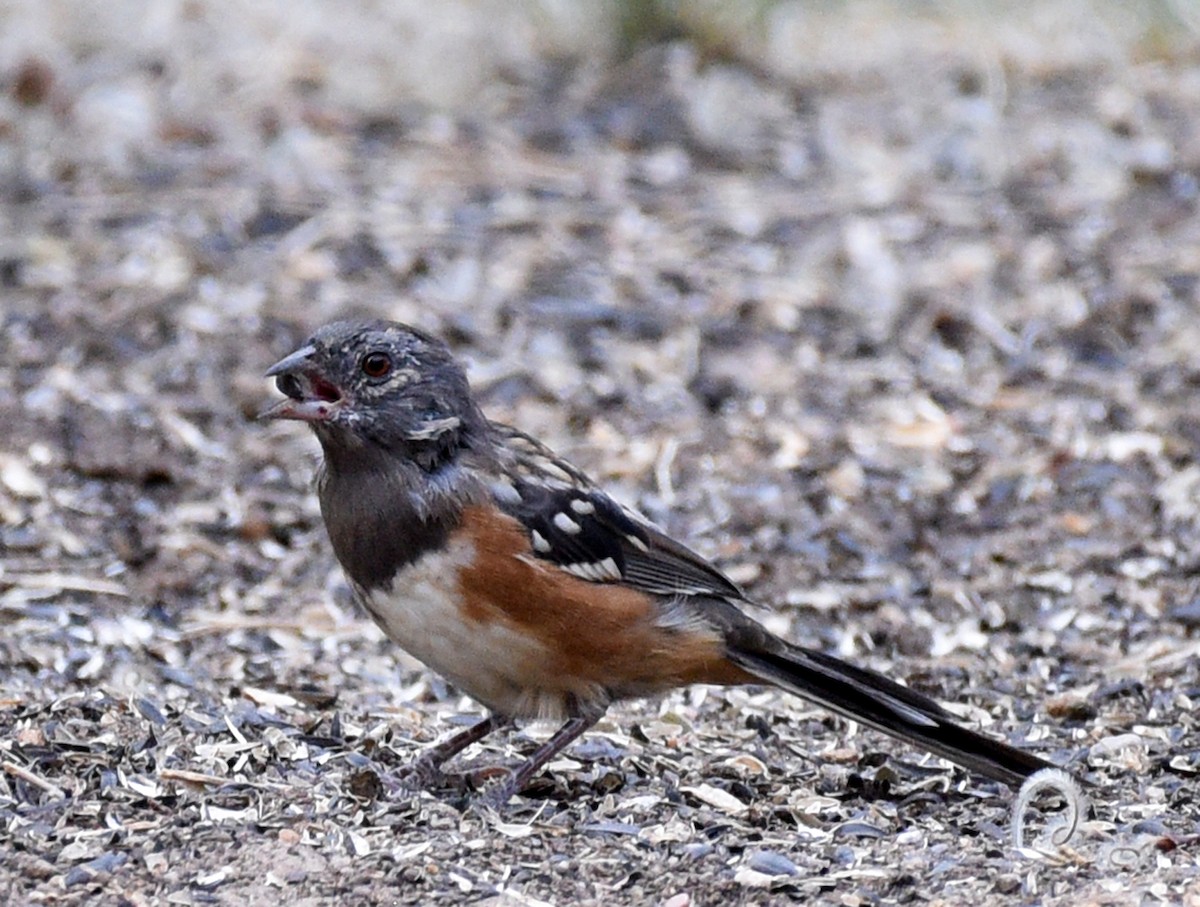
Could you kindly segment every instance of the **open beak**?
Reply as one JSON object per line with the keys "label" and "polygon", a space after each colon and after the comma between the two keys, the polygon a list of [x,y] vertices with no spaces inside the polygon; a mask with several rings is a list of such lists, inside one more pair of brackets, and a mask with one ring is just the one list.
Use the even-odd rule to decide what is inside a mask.
{"label": "open beak", "polygon": [[264,376],[276,378],[276,387],[285,395],[285,399],[276,402],[259,413],[258,419],[290,419],[308,422],[323,422],[333,417],[342,402],[342,395],[339,389],[322,375],[314,360],[316,349],[310,344],[287,356],[268,369]]}

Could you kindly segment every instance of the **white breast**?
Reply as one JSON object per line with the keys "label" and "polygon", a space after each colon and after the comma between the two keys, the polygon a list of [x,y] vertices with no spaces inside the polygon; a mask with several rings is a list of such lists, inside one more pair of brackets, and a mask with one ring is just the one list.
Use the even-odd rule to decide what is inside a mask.
{"label": "white breast", "polygon": [[360,601],[391,640],[460,689],[494,711],[512,717],[538,717],[561,710],[557,702],[544,701],[551,697],[539,670],[549,662],[543,645],[499,621],[476,621],[465,618],[460,591],[456,582],[457,568],[470,564],[475,554],[470,542],[461,538],[452,541],[444,550],[428,553],[396,575],[390,590],[355,590]]}

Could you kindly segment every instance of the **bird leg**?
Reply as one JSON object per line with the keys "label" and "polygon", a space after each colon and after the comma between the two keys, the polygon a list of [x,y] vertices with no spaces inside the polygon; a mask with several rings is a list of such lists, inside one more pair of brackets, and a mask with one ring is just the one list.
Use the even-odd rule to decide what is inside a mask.
{"label": "bird leg", "polygon": [[572,717],[521,764],[511,771],[508,778],[480,797],[481,805],[490,806],[498,810],[507,803],[513,795],[521,791],[538,771],[551,759],[597,722],[601,716],[602,712]]}
{"label": "bird leg", "polygon": [[404,771],[405,786],[423,788],[436,785],[447,778],[441,767],[444,763],[471,745],[483,739],[490,734],[511,724],[510,719],[493,715],[489,716],[433,745],[421,753]]}

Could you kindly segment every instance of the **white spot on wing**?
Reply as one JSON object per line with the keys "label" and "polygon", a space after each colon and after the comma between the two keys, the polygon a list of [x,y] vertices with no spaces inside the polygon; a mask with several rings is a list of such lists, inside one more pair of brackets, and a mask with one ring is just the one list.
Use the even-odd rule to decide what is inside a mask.
{"label": "white spot on wing", "polygon": [[523,501],[521,495],[512,483],[503,479],[499,479],[491,484],[490,489],[493,495],[498,501],[512,505],[519,505]]}
{"label": "white spot on wing", "polygon": [[565,571],[581,578],[597,582],[614,581],[620,580],[622,575],[614,559],[610,557],[597,562],[579,562],[560,566]]}
{"label": "white spot on wing", "polygon": [[609,557],[599,562],[597,566],[601,573],[607,578],[616,580],[621,578],[621,572],[613,558]]}
{"label": "white spot on wing", "polygon": [[573,575],[586,580],[596,580],[594,564],[587,562],[581,562],[572,564],[563,565],[561,569]]}
{"label": "white spot on wing", "polygon": [[559,512],[554,515],[552,522],[555,526],[564,533],[572,535],[579,534],[582,530],[581,525],[569,517],[566,513]]}
{"label": "white spot on wing", "polygon": [[628,542],[636,548],[643,552],[648,552],[649,550],[648,546],[638,537],[628,533],[625,537]]}
{"label": "white spot on wing", "polygon": [[534,529],[531,533],[531,538],[532,546],[536,552],[543,554],[549,553],[552,549],[552,547],[546,538]]}
{"label": "white spot on wing", "polygon": [[593,503],[584,499],[573,499],[570,503],[571,509],[577,514],[583,516],[590,515],[595,512],[595,507]]}

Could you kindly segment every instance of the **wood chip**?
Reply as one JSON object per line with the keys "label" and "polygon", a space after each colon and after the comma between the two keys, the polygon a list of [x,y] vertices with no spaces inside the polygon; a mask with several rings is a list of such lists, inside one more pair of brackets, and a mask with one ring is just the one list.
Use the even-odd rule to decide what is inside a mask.
{"label": "wood chip", "polygon": [[695,786],[681,787],[681,791],[695,797],[704,803],[730,815],[739,816],[746,813],[748,806],[726,791],[708,784],[700,784]]}

